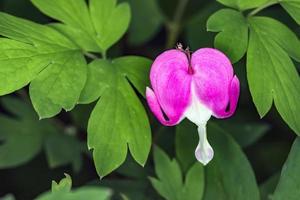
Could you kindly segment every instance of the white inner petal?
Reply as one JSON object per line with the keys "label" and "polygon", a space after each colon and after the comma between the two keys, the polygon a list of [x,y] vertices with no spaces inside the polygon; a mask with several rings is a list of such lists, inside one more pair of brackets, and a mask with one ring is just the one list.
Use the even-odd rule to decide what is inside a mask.
{"label": "white inner petal", "polygon": [[199,101],[196,95],[195,91],[195,87],[193,83],[192,84],[191,92],[192,98],[191,105],[188,107],[186,111],[184,116],[194,123],[198,126],[199,142],[195,151],[195,155],[198,161],[205,165],[213,158],[214,153],[212,148],[207,139],[206,128],[207,121],[209,120],[212,114],[212,111]]}

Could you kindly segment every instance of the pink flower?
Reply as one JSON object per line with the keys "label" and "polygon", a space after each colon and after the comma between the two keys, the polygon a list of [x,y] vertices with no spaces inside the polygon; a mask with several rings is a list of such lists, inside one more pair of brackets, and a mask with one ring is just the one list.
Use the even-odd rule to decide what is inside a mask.
{"label": "pink flower", "polygon": [[233,73],[233,68],[229,59],[221,52],[215,49],[209,48],[203,48],[198,50],[191,55],[189,51],[180,48],[166,51],[156,58],[151,68],[150,79],[153,90],[147,87],[146,92],[146,96],[148,104],[151,110],[157,118],[163,125],[170,126],[178,124],[182,119],[187,118],[198,126],[199,142],[195,151],[195,155],[198,161],[206,165],[213,157],[214,152],[207,139],[206,132],[206,124],[212,115],[217,118],[225,118],[229,117],[234,113],[236,108],[240,90],[238,78]]}

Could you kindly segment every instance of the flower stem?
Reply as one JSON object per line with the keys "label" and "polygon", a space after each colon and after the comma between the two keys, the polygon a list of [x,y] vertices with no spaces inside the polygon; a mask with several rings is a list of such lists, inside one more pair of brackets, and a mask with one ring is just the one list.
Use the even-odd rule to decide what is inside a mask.
{"label": "flower stem", "polygon": [[102,58],[105,59],[107,59],[107,56],[106,51],[102,51],[101,55],[102,53]]}
{"label": "flower stem", "polygon": [[247,17],[250,17],[255,15],[259,12],[263,10],[268,7],[269,7],[278,3],[278,0],[274,0],[272,1],[271,1],[255,9],[248,14]]}
{"label": "flower stem", "polygon": [[180,32],[181,26],[180,24],[186,7],[189,0],[179,0],[175,12],[175,14],[172,21],[167,23],[167,27],[168,31],[167,39],[166,48],[171,48],[175,44],[177,39]]}
{"label": "flower stem", "polygon": [[99,57],[94,54],[88,52],[84,52],[84,54],[85,56],[94,60],[95,59],[99,59],[97,58]]}

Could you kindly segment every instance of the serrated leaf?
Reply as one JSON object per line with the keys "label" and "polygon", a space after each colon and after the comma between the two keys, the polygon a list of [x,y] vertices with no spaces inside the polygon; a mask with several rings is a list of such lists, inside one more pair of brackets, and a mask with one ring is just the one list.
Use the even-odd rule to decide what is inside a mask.
{"label": "serrated leaf", "polygon": [[48,136],[47,137],[44,145],[48,163],[51,168],[55,168],[57,167],[66,165],[71,163],[74,170],[74,171],[78,172],[81,168],[82,162],[82,158],[81,154],[83,151],[83,143],[79,142],[75,137],[66,135],[62,133],[58,134],[52,134]]}
{"label": "serrated leaf", "polygon": [[183,180],[181,172],[179,165],[175,159],[173,160],[170,159],[167,154],[163,152],[160,148],[156,147],[155,149],[154,147],[154,155],[155,171],[158,177],[158,179],[153,178],[149,178],[154,188],[165,198],[169,200],[175,200],[179,199],[183,185]]}
{"label": "serrated leaf", "polygon": [[[259,193],[254,174],[248,161],[241,149],[229,134],[217,125],[209,121],[208,126],[208,138],[215,152],[213,160],[204,168],[205,176],[205,190],[203,200],[225,199],[248,200],[259,200]],[[185,158],[181,156],[181,163],[188,162],[191,160],[197,161],[194,156],[194,151],[197,145],[198,140],[197,136],[196,127],[190,121],[184,121],[180,123],[186,123],[183,129],[177,129],[176,137],[178,137],[176,145],[176,154],[181,155],[185,154]],[[235,184],[238,179],[239,185]]]}
{"label": "serrated leaf", "polygon": [[[45,129],[45,122],[35,123],[37,119],[31,118],[34,116],[32,110],[28,111],[29,110],[25,111],[29,106],[19,100],[12,98],[5,98],[1,101],[6,103],[4,104],[9,106],[7,111],[12,111],[13,114],[19,113],[17,115],[18,118],[9,117],[5,115],[1,114],[0,117],[0,156],[0,168],[9,168],[17,166],[25,163],[29,161],[41,151],[43,142],[43,135],[41,134]],[[24,109],[16,110],[20,107]]]}
{"label": "serrated leaf", "polygon": [[288,157],[282,169],[280,177],[279,182],[274,193],[274,195],[272,195],[272,200],[279,200],[284,199],[295,200],[299,199],[300,194],[299,185],[300,185],[299,172],[300,154],[299,156],[300,150],[300,140],[298,136],[295,140]]}
{"label": "serrated leaf", "polygon": [[300,1],[298,0],[283,0],[279,1],[281,6],[287,11],[296,22],[300,25]]}
{"label": "serrated leaf", "polygon": [[99,52],[100,50],[95,43],[94,36],[95,38],[95,33],[92,21],[90,15],[88,7],[84,0],[79,0],[75,1],[71,0],[30,0],[34,5],[44,13],[49,16],[64,23],[65,25],[61,24],[53,26],[70,38],[71,38],[86,51],[92,51]]}
{"label": "serrated leaf", "polygon": [[204,170],[203,166],[199,163],[195,163],[189,170],[187,173],[185,180],[183,191],[181,195],[181,198],[187,200],[202,199],[202,197],[204,193],[204,188],[205,184],[204,177]]}
{"label": "serrated leaf", "polygon": [[221,3],[223,3],[222,4],[230,7],[235,8],[239,10],[245,10],[258,7],[266,3],[271,0],[216,0]]}
{"label": "serrated leaf", "polygon": [[59,182],[59,183],[54,182],[56,181],[52,181],[52,184],[51,189],[53,193],[65,193],[70,192],[72,185],[72,181],[71,177],[67,174],[65,174],[65,178],[61,179]]}
{"label": "serrated leaf", "polygon": [[65,174],[66,178],[63,178],[58,184],[54,181],[52,181],[52,192],[46,192],[38,196],[35,200],[80,200],[84,199],[95,200],[108,200],[111,195],[111,190],[104,188],[92,186],[87,186],[81,187],[75,190],[71,190],[72,185],[72,181],[71,177],[67,174]]}
{"label": "serrated leaf", "polygon": [[157,0],[148,0],[140,1],[132,0],[128,0],[129,3],[132,9],[132,18],[129,29],[129,37],[128,39],[131,45],[140,45],[150,40],[159,30],[159,29],[163,24],[163,18],[160,10],[158,5],[157,4]]}
{"label": "serrated leaf", "polygon": [[26,103],[16,98],[6,97],[2,98],[4,109],[14,116],[10,116],[1,114],[0,119],[1,126],[0,127],[0,168],[11,168],[26,163],[39,153],[44,148],[46,152],[46,156],[50,167],[57,167],[71,163],[75,171],[79,170],[81,166],[81,154],[84,150],[82,143],[78,141],[75,137],[65,134],[61,128],[55,126],[52,120],[45,120],[41,121],[37,119],[33,109]]}
{"label": "serrated leaf", "polygon": [[242,13],[232,9],[221,9],[215,13],[208,19],[207,24],[207,30],[214,32],[219,32],[215,38],[214,45],[216,48],[222,50],[230,59],[233,64],[238,61],[243,57],[246,52],[248,43],[248,27],[247,22]]}
{"label": "serrated leaf", "polygon": [[137,89],[145,88],[144,81],[148,79],[146,73],[150,66],[151,61],[141,57],[128,56],[110,61],[104,60],[96,60],[89,65],[88,79],[80,101],[84,103],[91,102],[101,97],[91,114],[88,125],[88,147],[93,150],[93,155],[97,171],[100,176],[104,176],[111,172],[122,164],[126,158],[127,150],[128,146],[133,157],[140,165],[144,165],[147,158],[150,147],[150,129],[146,113],[141,103],[129,83],[127,77]]}
{"label": "serrated leaf", "polygon": [[105,51],[121,38],[128,28],[131,16],[130,12],[130,8],[128,3],[123,3],[116,5],[117,0],[90,0],[90,11],[93,23],[95,27],[97,34],[97,43],[103,51]]}
{"label": "serrated leaf", "polygon": [[[247,58],[247,74],[250,90],[255,104],[260,115],[263,116],[268,112],[272,105],[273,100],[278,111],[286,123],[298,134],[300,134],[300,128],[299,124],[300,116],[299,112],[300,108],[299,96],[300,84],[299,76],[289,56],[297,57],[297,51],[300,51],[300,46],[291,45],[293,42],[299,45],[299,41],[296,38],[284,25],[277,21],[266,17],[254,17],[249,19],[250,27],[250,37]],[[279,33],[270,35],[270,33],[274,33],[276,29]],[[292,37],[282,37],[287,35]]]}
{"label": "serrated leaf", "polygon": [[182,174],[178,163],[175,159],[171,160],[166,153],[157,147],[154,147],[154,155],[155,171],[158,177],[158,179],[150,177],[150,180],[153,186],[158,192],[161,195],[168,200],[179,200],[184,199],[188,200],[201,199],[203,194],[204,186],[204,176],[203,167],[201,164],[197,163],[194,164],[187,173],[184,184]]}
{"label": "serrated leaf", "polygon": [[0,75],[0,84],[2,85],[0,89],[0,95],[8,94],[23,87],[32,81],[30,88],[31,97],[35,108],[41,118],[51,117],[59,113],[62,108],[69,110],[73,108],[77,102],[81,91],[84,86],[86,78],[86,63],[84,58],[80,51],[72,42],[55,30],[46,26],[41,25],[0,12],[0,34],[6,37],[0,39]]}
{"label": "serrated leaf", "polygon": [[[62,22],[68,26],[55,26],[73,40],[82,48],[87,51],[104,52],[121,38],[126,31],[128,27],[130,19],[130,9],[127,3],[123,3],[116,5],[116,0],[89,0],[89,5],[86,4],[85,0],[80,0],[76,1],[70,0],[31,0],[33,4],[37,7],[44,13],[49,16]],[[98,48],[94,45],[97,44]]]}

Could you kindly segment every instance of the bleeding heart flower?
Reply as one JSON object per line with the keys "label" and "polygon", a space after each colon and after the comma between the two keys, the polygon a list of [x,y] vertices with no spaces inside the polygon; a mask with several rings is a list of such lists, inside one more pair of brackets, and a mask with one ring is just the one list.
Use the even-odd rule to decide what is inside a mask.
{"label": "bleeding heart flower", "polygon": [[206,165],[213,157],[214,152],[207,139],[206,132],[206,124],[212,115],[217,118],[226,118],[231,116],[234,112],[236,108],[240,90],[238,78],[233,73],[233,68],[229,59],[221,52],[215,49],[209,48],[203,48],[198,50],[191,55],[188,49],[184,51],[180,45],[179,48],[166,51],[156,58],[151,68],[150,79],[153,90],[147,87],[146,92],[147,101],[151,110],[158,119],[163,125],[170,126],[178,124],[182,119],[187,118],[198,126],[199,142],[195,151],[195,155],[198,161]]}

